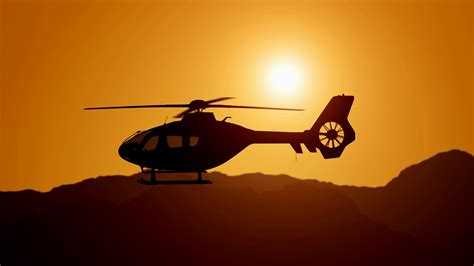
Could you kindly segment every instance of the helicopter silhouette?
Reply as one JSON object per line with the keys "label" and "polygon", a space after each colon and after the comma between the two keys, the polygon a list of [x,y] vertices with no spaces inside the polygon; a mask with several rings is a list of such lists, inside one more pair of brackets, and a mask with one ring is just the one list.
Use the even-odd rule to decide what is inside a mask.
{"label": "helicopter silhouette", "polygon": [[[226,121],[229,116],[218,122],[212,112],[203,112],[209,108],[237,108],[294,111],[303,111],[303,109],[232,105],[214,104],[214,103],[234,98],[224,97],[207,101],[201,100],[195,100],[187,104],[142,105],[99,107],[85,108],[84,110],[139,108],[188,108],[174,117],[182,119],[143,131],[138,131],[123,141],[117,152],[123,159],[140,167],[143,173],[150,174],[150,180],[138,179],[139,183],[146,185],[171,184],[212,184],[211,180],[202,180],[202,173],[209,169],[219,166],[229,160],[251,144],[272,143],[289,143],[296,153],[303,153],[301,143],[306,147],[308,151],[314,153],[319,149],[325,159],[340,157],[345,147],[355,140],[355,133],[347,118],[354,100],[354,96],[347,96],[343,94],[332,98],[311,128],[302,132],[255,131]],[[155,177],[157,173],[197,173],[197,180],[159,180]]]}

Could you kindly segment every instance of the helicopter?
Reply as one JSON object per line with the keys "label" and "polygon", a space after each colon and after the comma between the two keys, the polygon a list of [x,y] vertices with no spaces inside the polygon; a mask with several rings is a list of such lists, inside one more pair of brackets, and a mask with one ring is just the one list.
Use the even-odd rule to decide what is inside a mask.
{"label": "helicopter", "polygon": [[[296,153],[302,153],[302,143],[308,151],[314,153],[319,150],[325,159],[336,158],[340,157],[345,147],[355,140],[355,132],[347,119],[355,97],[342,94],[331,98],[331,99],[310,129],[298,132],[255,131],[227,121],[228,116],[218,122],[212,112],[203,112],[209,108],[235,108],[294,111],[304,111],[302,109],[214,104],[218,102],[233,99],[233,97],[223,97],[207,101],[201,100],[194,100],[187,104],[134,105],[126,106],[92,107],[83,110],[123,109],[138,108],[188,108],[174,117],[182,120],[167,123],[144,131],[138,131],[123,141],[118,150],[120,157],[129,162],[140,166],[142,172],[151,176],[149,180],[141,178],[136,181],[144,185],[177,184],[212,184],[212,180],[204,180],[201,174],[228,161],[251,144],[274,143],[285,143],[290,145]],[[197,173],[197,180],[158,180],[155,175],[159,173]]]}

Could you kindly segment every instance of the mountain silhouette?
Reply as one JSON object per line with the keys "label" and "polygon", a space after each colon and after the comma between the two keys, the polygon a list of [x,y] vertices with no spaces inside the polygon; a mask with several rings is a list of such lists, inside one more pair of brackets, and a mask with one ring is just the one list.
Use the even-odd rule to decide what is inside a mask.
{"label": "mountain silhouette", "polygon": [[[45,193],[30,190],[0,193],[0,264],[5,265],[263,265],[471,265],[474,261],[474,217],[473,191],[474,163],[473,155],[457,150],[438,154],[427,160],[407,168],[385,186],[374,188],[336,185],[315,180],[301,180],[285,175],[267,175],[259,173],[230,176],[216,172],[207,175],[215,184],[202,186],[142,186],[135,181],[144,175],[140,174],[129,176],[106,176],[85,180],[76,184],[60,186]],[[170,174],[165,178],[176,179],[191,179],[194,175]]]}

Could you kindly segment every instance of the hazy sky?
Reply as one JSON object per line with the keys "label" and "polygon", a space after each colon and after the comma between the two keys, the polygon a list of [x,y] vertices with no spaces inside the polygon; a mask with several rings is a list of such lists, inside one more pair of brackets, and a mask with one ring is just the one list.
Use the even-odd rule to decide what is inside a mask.
{"label": "hazy sky", "polygon": [[[294,131],[309,129],[331,96],[343,93],[357,96],[349,119],[357,134],[357,140],[347,148],[340,159],[324,160],[321,155],[307,152],[296,157],[290,145],[253,145],[216,170],[230,174],[261,172],[273,174],[285,173],[302,178],[315,178],[336,183],[373,186],[383,185],[405,167],[441,151],[460,149],[473,153],[474,27],[474,5],[472,1],[369,1],[280,2],[266,1],[183,1],[179,2],[94,0],[18,1],[0,0],[0,190],[16,190],[28,188],[47,190],[55,186],[101,175],[136,173],[139,168],[122,160],[117,153],[118,145],[134,131],[160,125],[182,109],[82,111],[83,106],[186,103],[192,100],[232,96],[238,98],[226,103],[304,108],[306,112],[286,112],[242,110],[213,110],[218,120],[231,115],[230,121],[252,129]],[[281,62],[298,68],[302,80],[296,90],[284,93],[273,90],[267,81],[267,71]]]}

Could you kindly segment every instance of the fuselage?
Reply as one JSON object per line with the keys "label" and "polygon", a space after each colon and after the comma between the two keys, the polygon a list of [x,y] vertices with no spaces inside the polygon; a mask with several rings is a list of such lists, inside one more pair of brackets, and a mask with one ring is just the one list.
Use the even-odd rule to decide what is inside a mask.
{"label": "fuselage", "polygon": [[226,162],[252,143],[288,143],[302,137],[302,133],[256,131],[225,121],[217,121],[212,113],[197,112],[188,114],[181,120],[162,125],[136,134],[124,142],[119,149],[120,156],[125,160],[143,167],[164,170],[198,172],[213,168]]}

